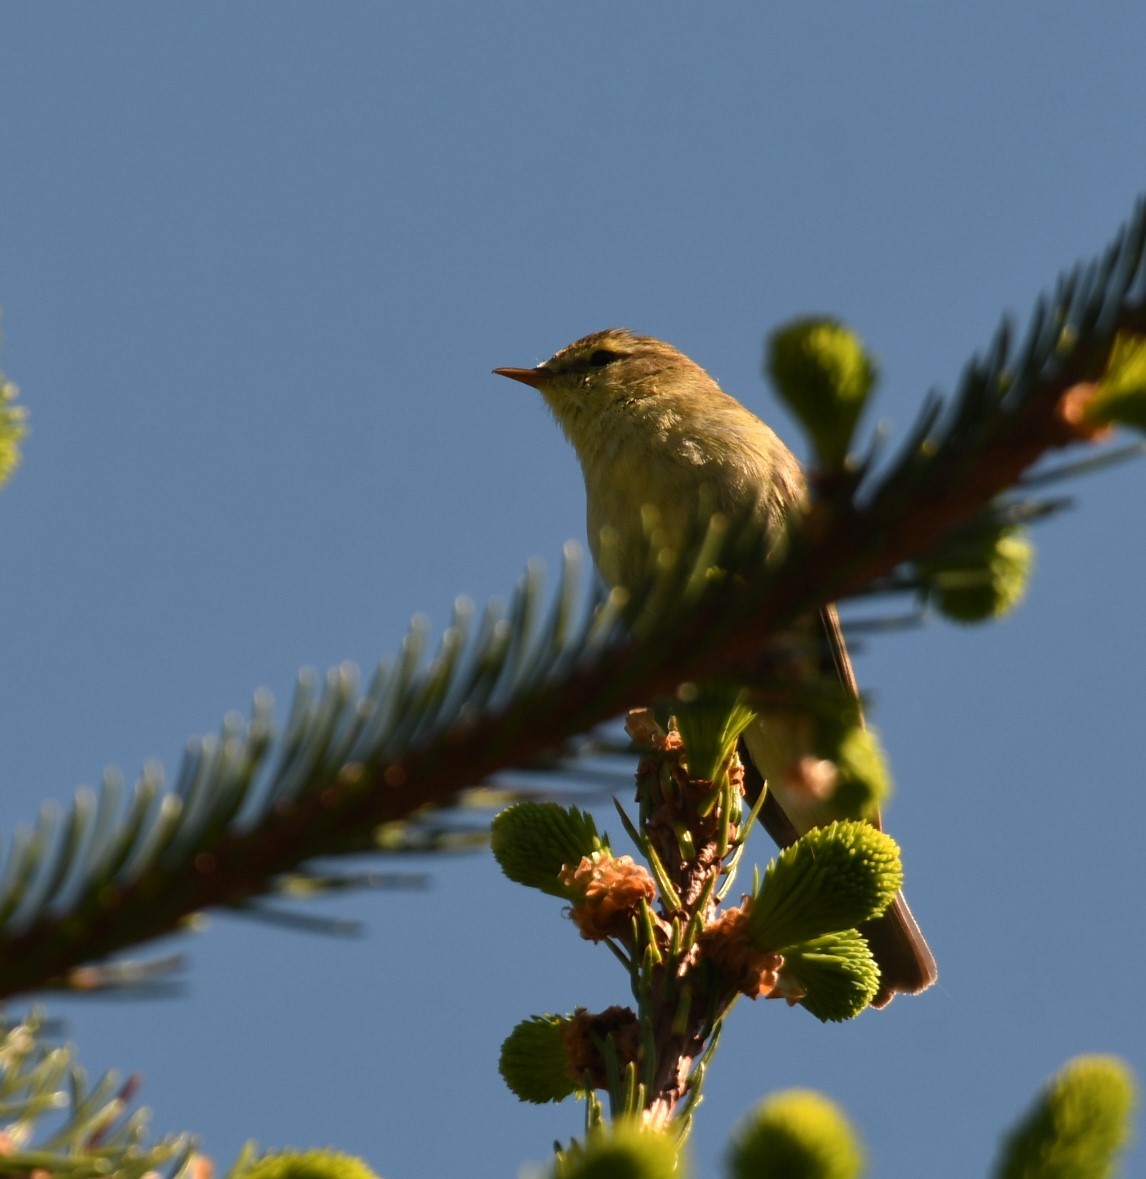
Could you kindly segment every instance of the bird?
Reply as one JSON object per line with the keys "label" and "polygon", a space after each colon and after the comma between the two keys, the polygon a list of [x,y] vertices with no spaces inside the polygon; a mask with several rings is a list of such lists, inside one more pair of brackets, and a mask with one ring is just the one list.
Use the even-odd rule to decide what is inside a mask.
{"label": "bird", "polygon": [[[669,343],[622,328],[611,328],[581,337],[533,368],[494,368],[496,374],[529,385],[540,393],[578,457],[585,480],[588,543],[599,574],[609,587],[642,585],[650,552],[646,510],[655,509],[658,529],[669,536],[690,537],[696,528],[698,504],[737,520],[749,514],[757,521],[770,551],[782,544],[791,521],[807,508],[807,482],[798,460],[770,427],[724,390],[707,371]],[[837,817],[816,791],[799,787],[784,762],[800,752],[776,719],[761,714],[743,733],[741,748],[748,756],[749,784],[768,788],[759,819],[781,848]],[[880,970],[880,984],[872,1006],[883,1007],[898,993],[918,994],[937,981],[936,961],[901,891],[884,914],[861,928]],[[815,633],[816,666],[840,683],[862,720],[857,683],[835,606],[828,604],[806,626]]]}

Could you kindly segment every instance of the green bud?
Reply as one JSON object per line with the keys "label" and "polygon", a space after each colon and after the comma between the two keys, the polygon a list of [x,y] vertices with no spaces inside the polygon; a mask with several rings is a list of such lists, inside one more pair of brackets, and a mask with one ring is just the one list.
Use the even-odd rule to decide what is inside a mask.
{"label": "green bud", "polygon": [[809,318],[794,321],[775,330],[767,343],[766,375],[770,376],[779,395],[811,436],[821,469],[830,470],[843,466],[858,417],[878,377],[876,365],[857,335],[834,320]]}
{"label": "green bud", "polygon": [[855,819],[874,820],[881,806],[892,794],[892,783],[887,758],[875,731],[861,725],[853,724],[833,736],[834,740],[819,746],[830,761],[834,762],[838,776],[830,801],[832,811],[839,819]]}
{"label": "green bud", "polygon": [[376,1175],[362,1160],[352,1156],[324,1150],[312,1150],[304,1152],[287,1152],[266,1155],[245,1166],[236,1173],[236,1179],[377,1179]]}
{"label": "green bud", "polygon": [[778,993],[800,999],[801,1004],[818,1019],[825,1022],[842,1022],[853,1018],[866,1008],[878,992],[880,977],[879,970],[866,940],[857,930],[847,929],[782,949],[784,963],[779,972]]}
{"label": "green bud", "polygon": [[26,427],[24,423],[26,412],[22,407],[11,404],[18,394],[18,389],[0,373],[0,486],[7,480],[19,464],[21,458],[20,443],[26,433]]}
{"label": "green bud", "polygon": [[672,1132],[662,1133],[642,1129],[632,1121],[621,1121],[591,1136],[585,1144],[577,1146],[561,1159],[554,1171],[555,1179],[687,1179],[688,1169],[680,1154]]}
{"label": "green bud", "polygon": [[554,803],[522,802],[509,807],[494,818],[491,827],[491,847],[500,867],[509,879],[558,897],[566,897],[566,891],[557,879],[563,865],[577,865],[582,858],[609,846],[607,840],[599,835],[591,815],[574,807],[563,807]]}
{"label": "green bud", "polygon": [[782,852],[769,864],[752,906],[749,939],[755,948],[765,951],[777,950],[840,930],[849,930],[881,914],[891,903],[902,884],[902,870],[898,845],[889,836],[863,821],[839,821],[824,827],[814,828]]}
{"label": "green bud", "polygon": [[1124,332],[1118,335],[1112,350],[1105,375],[1098,384],[1096,395],[1089,401],[1084,412],[1085,421],[1092,425],[1123,424],[1146,432],[1146,335],[1136,335]]}
{"label": "green bud", "polygon": [[561,1101],[581,1088],[568,1074],[569,1059],[563,1036],[564,1029],[570,1021],[565,1017],[547,1014],[533,1017],[518,1024],[502,1044],[499,1062],[499,1070],[508,1087],[521,1101],[539,1104]]}
{"label": "green bud", "polygon": [[1136,1101],[1136,1086],[1132,1072],[1125,1063],[1116,1057],[1091,1056],[1079,1057],[1068,1063],[1050,1082],[1033,1107],[1006,1140],[995,1174],[998,1179],[1105,1179],[1115,1173],[1116,1159],[1131,1135],[1131,1117]]}
{"label": "green bud", "polygon": [[917,567],[926,587],[926,593],[945,616],[960,623],[973,623],[1000,617],[1018,604],[1025,594],[1033,564],[1033,548],[1023,528],[1001,524],[989,517],[959,531],[946,540],[939,551],[917,562]]}
{"label": "green bud", "polygon": [[688,771],[691,778],[713,781],[733,753],[739,736],[757,714],[746,705],[747,691],[708,684],[681,696],[674,708],[677,726],[685,746]]}
{"label": "green bud", "polygon": [[790,1090],[770,1097],[761,1102],[735,1132],[729,1160],[732,1179],[858,1179],[864,1168],[863,1150],[859,1139],[840,1109],[823,1095],[809,1090]]}

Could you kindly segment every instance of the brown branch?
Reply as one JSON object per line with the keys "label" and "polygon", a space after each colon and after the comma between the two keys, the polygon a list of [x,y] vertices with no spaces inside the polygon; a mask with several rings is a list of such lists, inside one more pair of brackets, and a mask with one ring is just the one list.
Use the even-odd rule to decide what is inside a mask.
{"label": "brown branch", "polygon": [[[364,834],[379,825],[407,818],[423,807],[450,803],[464,789],[529,761],[636,703],[670,695],[682,680],[732,677],[753,670],[772,637],[791,621],[828,602],[852,596],[912,558],[926,554],[950,531],[975,517],[1046,453],[1079,439],[1060,409],[1070,389],[1102,372],[1113,331],[1089,346],[1078,348],[1055,373],[1042,379],[1017,409],[997,409],[980,422],[977,438],[938,450],[912,478],[898,480],[895,470],[866,507],[842,496],[818,504],[782,566],[766,579],[724,579],[688,610],[638,640],[621,640],[500,708],[455,723],[386,765],[345,765],[292,801],[280,803],[250,826],[229,825],[196,852],[191,863],[150,871],[125,886],[109,885],[64,914],[41,914],[21,931],[0,940],[0,998],[65,981],[69,969],[174,931],[197,910],[229,905],[268,891],[276,878],[308,860],[362,846]],[[1124,310],[1119,327],[1146,332],[1146,305]]]}

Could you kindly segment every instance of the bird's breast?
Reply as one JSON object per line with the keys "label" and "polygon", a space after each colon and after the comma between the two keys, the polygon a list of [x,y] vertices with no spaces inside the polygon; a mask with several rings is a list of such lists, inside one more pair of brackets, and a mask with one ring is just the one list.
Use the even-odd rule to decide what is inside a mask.
{"label": "bird's breast", "polygon": [[598,463],[583,463],[587,495],[587,530],[590,547],[599,570],[608,584],[636,585],[643,578],[654,548],[675,547],[691,538],[714,512],[736,515],[756,508],[762,525],[771,538],[783,516],[770,501],[768,472],[749,461],[730,461],[699,438],[683,435],[662,442],[658,447],[602,454]]}

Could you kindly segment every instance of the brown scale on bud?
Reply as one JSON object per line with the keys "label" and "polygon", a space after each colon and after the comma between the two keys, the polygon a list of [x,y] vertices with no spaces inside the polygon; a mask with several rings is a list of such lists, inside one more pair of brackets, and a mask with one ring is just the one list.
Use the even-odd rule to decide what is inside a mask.
{"label": "brown scale on bud", "polygon": [[656,892],[655,885],[648,871],[628,856],[613,857],[607,850],[583,857],[577,865],[563,867],[558,875],[559,883],[573,895],[570,916],[586,940],[599,941],[606,937],[627,938],[630,933],[633,919],[639,913],[642,902],[652,902]]}
{"label": "brown scale on bud", "polygon": [[1056,428],[1056,440],[1060,446],[1075,442],[1086,442],[1099,440],[1111,434],[1114,427],[1107,423],[1096,423],[1089,420],[1087,410],[1100,393],[1100,385],[1093,383],[1078,383],[1064,392],[1055,406],[1053,422]]}
{"label": "brown scale on bud", "polygon": [[703,957],[713,964],[735,989],[753,999],[761,996],[770,997],[776,994],[784,961],[783,956],[777,953],[758,950],[749,942],[749,916],[751,909],[751,898],[746,898],[742,907],[728,910],[704,929],[699,939]]}
{"label": "brown scale on bud", "polygon": [[831,760],[802,755],[789,767],[785,775],[785,782],[791,791],[801,797],[806,799],[809,805],[830,800],[835,793],[839,780],[839,767]]}
{"label": "brown scale on bud", "polygon": [[728,771],[729,779],[734,792],[742,797],[746,794],[745,782],[746,772],[743,764],[738,756],[733,758],[733,762]]}
{"label": "brown scale on bud", "polygon": [[636,708],[629,711],[626,716],[625,729],[628,734],[637,745],[653,749],[660,749],[667,735],[665,731],[656,719],[651,709],[645,708]]}
{"label": "brown scale on bud", "polygon": [[627,1063],[637,1061],[640,1047],[640,1029],[636,1016],[629,1007],[613,1006],[600,1013],[591,1013],[579,1008],[563,1027],[562,1038],[568,1056],[567,1073],[578,1085],[583,1083],[587,1072],[595,1089],[607,1087],[607,1071],[602,1047],[607,1037],[611,1036],[622,1070]]}

